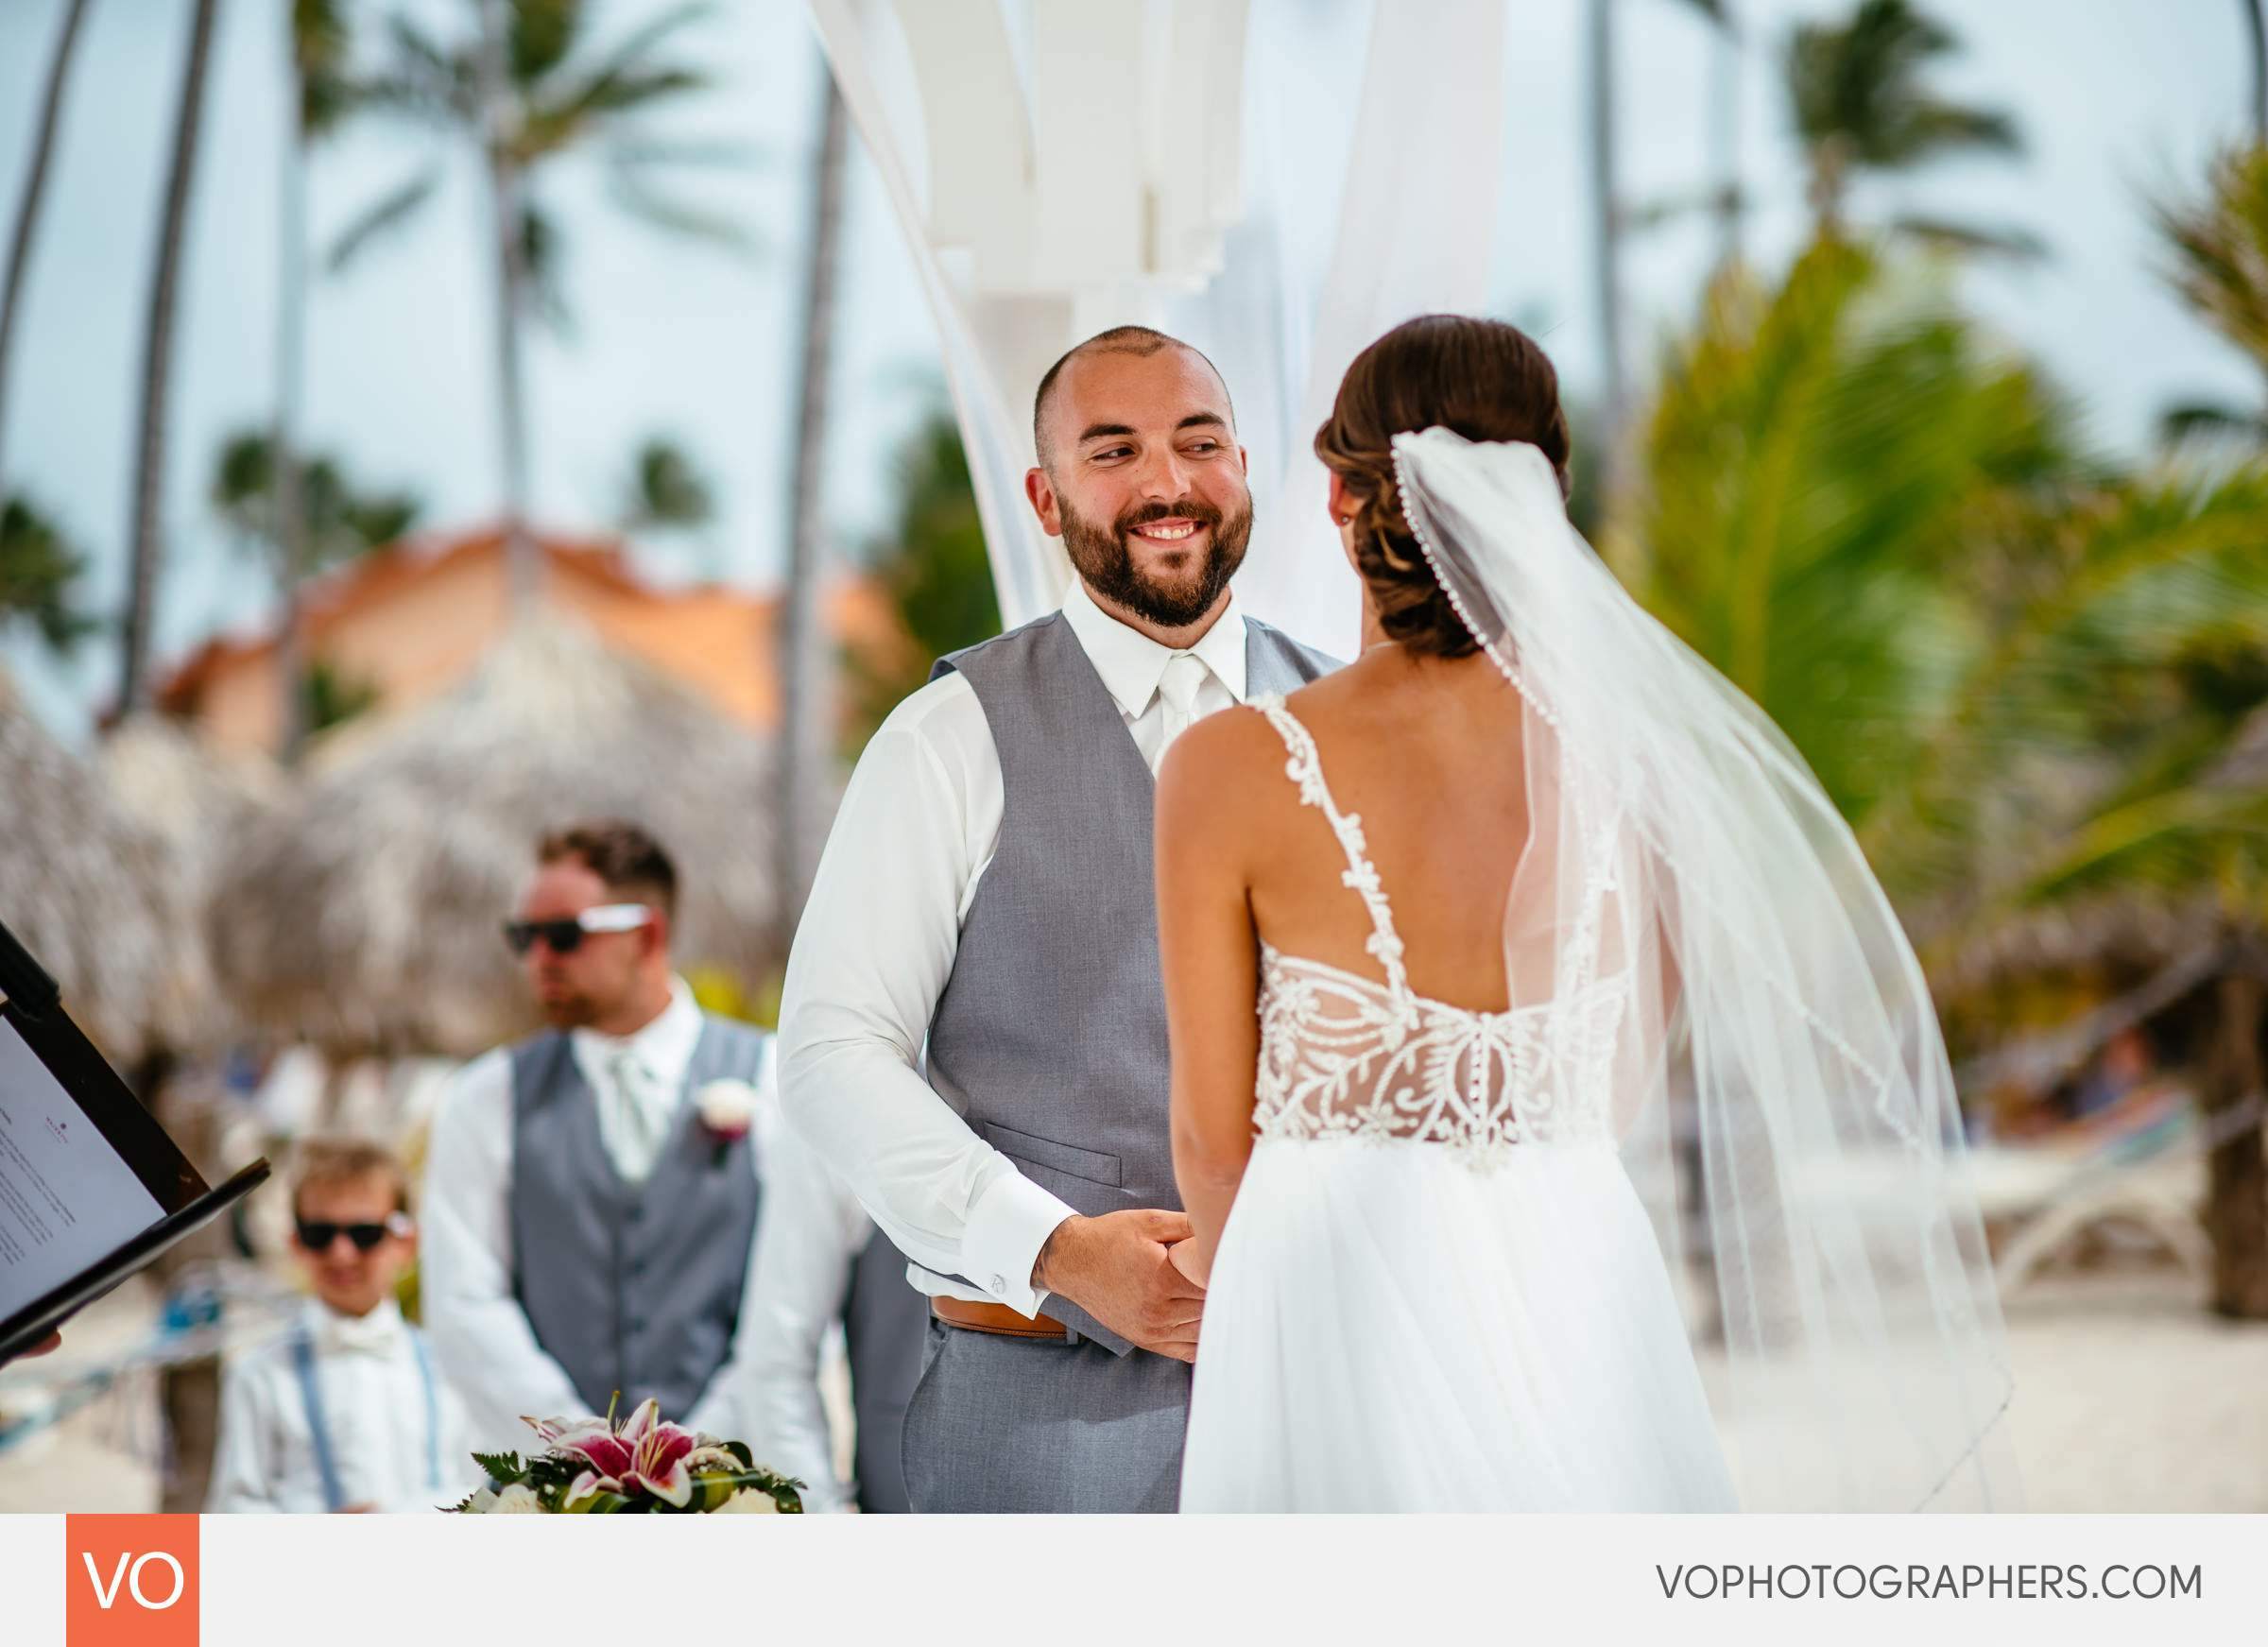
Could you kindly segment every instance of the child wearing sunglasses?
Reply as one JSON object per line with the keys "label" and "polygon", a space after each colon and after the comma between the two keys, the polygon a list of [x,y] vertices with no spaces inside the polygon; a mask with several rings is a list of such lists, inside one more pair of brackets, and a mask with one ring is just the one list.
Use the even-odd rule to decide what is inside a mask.
{"label": "child wearing sunglasses", "polygon": [[283,1334],[232,1362],[224,1381],[215,1464],[206,1509],[215,1512],[358,1512],[429,1510],[458,1500],[478,1484],[464,1445],[461,1414],[418,1330],[404,1319],[394,1295],[418,1254],[407,1176],[395,1156],[373,1142],[325,1140],[304,1145],[294,1183],[293,1253],[314,1294]]}

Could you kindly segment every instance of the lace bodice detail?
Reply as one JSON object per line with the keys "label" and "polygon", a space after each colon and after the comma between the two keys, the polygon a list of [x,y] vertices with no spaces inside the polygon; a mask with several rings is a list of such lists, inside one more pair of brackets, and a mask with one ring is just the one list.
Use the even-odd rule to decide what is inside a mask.
{"label": "lace bodice detail", "polygon": [[1411,991],[1391,908],[1368,852],[1359,815],[1341,812],[1327,787],[1314,739],[1276,694],[1250,700],[1281,735],[1289,753],[1285,774],[1330,822],[1349,861],[1342,882],[1363,899],[1374,928],[1366,947],[1386,974],[1383,983],[1262,943],[1259,1009],[1262,1025],[1254,1127],[1260,1140],[1355,1138],[1450,1145],[1482,1164],[1513,1145],[1611,1137],[1609,1094],[1615,1040],[1627,1006],[1627,977],[1621,973],[1589,982],[1555,1000],[1492,1013],[1460,1008]]}

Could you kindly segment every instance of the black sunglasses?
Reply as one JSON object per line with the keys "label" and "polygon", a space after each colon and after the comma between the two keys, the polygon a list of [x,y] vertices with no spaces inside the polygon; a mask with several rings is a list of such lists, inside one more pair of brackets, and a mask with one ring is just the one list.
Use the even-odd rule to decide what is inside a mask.
{"label": "black sunglasses", "polygon": [[569,954],[578,948],[585,934],[631,931],[645,924],[651,918],[651,910],[644,904],[620,903],[593,907],[573,918],[541,921],[507,920],[504,924],[505,938],[513,954],[524,957],[540,937],[555,954]]}
{"label": "black sunglasses", "polygon": [[339,1235],[344,1234],[356,1250],[367,1253],[372,1250],[389,1235],[407,1234],[412,1227],[406,1215],[395,1212],[383,1222],[344,1224],[323,1221],[295,1220],[297,1236],[301,1244],[310,1252],[326,1253]]}

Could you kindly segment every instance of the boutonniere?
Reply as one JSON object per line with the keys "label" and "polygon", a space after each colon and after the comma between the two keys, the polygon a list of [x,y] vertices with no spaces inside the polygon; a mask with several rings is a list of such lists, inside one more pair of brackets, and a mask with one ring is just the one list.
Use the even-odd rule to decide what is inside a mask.
{"label": "boutonniere", "polygon": [[754,1121],[759,1100],[756,1089],[747,1081],[728,1078],[707,1082],[696,1091],[696,1111],[700,1124],[713,1144],[713,1166],[721,1166],[731,1145],[748,1135]]}

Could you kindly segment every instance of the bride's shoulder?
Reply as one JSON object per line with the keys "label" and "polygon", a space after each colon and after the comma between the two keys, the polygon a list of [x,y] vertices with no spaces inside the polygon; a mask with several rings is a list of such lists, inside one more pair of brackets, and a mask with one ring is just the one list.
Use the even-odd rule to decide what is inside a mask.
{"label": "bride's shoulder", "polygon": [[1255,703],[1218,712],[1193,724],[1174,741],[1162,759],[1158,777],[1159,810],[1186,814],[1194,810],[1211,815],[1245,816],[1256,791],[1272,779],[1280,786],[1286,751],[1282,738]]}

